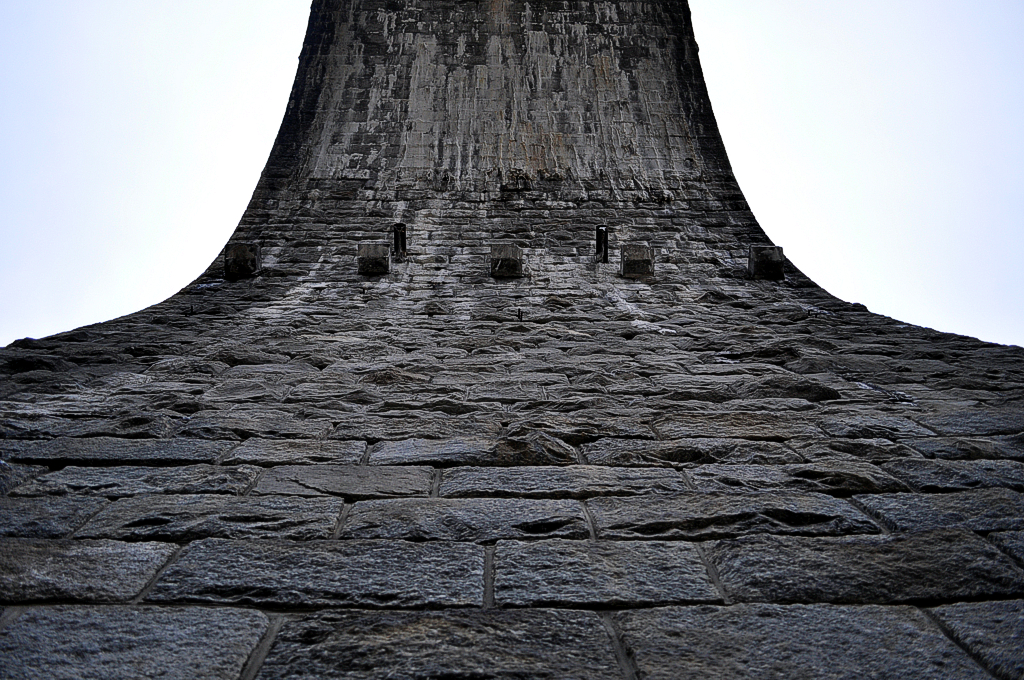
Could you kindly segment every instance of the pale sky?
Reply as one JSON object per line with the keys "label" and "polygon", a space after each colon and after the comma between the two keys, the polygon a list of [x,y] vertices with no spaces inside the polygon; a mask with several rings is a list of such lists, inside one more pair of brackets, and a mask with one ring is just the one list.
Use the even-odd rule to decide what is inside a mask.
{"label": "pale sky", "polygon": [[[897,319],[997,342],[1024,345],[1024,2],[1017,0],[690,0],[712,102],[738,179],[761,225],[796,265],[831,293]],[[0,346],[22,336],[40,337],[133,312],[170,296],[204,270],[232,232],[251,195],[283,115],[308,15],[309,0],[0,0]]]}

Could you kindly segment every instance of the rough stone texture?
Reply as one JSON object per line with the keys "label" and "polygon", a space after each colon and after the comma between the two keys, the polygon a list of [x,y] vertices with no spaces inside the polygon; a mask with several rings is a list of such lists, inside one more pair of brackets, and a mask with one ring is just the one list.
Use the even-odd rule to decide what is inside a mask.
{"label": "rough stone texture", "polygon": [[0,496],[7,495],[11,490],[36,477],[47,472],[48,469],[42,466],[34,466],[18,464],[10,464],[0,459]]}
{"label": "rough stone texture", "polygon": [[329,538],[337,525],[343,506],[343,500],[331,498],[260,497],[256,498],[207,495],[177,496],[166,495],[128,498],[114,502],[94,517],[75,534],[76,538],[107,538],[132,541],[153,540],[180,542],[210,537],[231,538],[283,538],[302,540]]}
{"label": "rough stone texture", "polygon": [[857,501],[892,529],[896,531],[917,531],[947,527],[961,527],[977,531],[999,531],[1024,529],[1024,495],[1003,489],[981,489],[947,494],[890,494],[855,497]]}
{"label": "rough stone texture", "polygon": [[0,536],[35,538],[62,538],[75,530],[106,505],[107,501],[95,498],[0,498]]}
{"label": "rough stone texture", "polygon": [[722,600],[711,580],[696,548],[691,544],[679,542],[624,542],[551,540],[539,542],[500,541],[495,548],[495,603],[501,606],[644,606],[692,602],[714,602]]}
{"label": "rough stone texture", "polygon": [[938,607],[931,611],[952,633],[958,641],[999,678],[1016,679],[1024,678],[1024,600],[1003,602],[962,603]]}
{"label": "rough stone texture", "polygon": [[1011,531],[1009,532],[1001,532],[988,534],[988,538],[1007,553],[1013,557],[1024,567],[1024,531]]}
{"label": "rough stone texture", "polygon": [[260,472],[259,468],[251,466],[226,467],[206,465],[194,465],[170,468],[136,467],[128,466],[101,468],[67,467],[57,472],[46,474],[18,487],[11,492],[11,496],[45,496],[84,495],[116,498],[147,494],[223,494],[240,495],[249,489],[255,482]]}
{"label": "rough stone texture", "polygon": [[287,541],[235,541],[208,539],[190,544],[175,563],[164,572],[146,599],[152,602],[182,602],[301,607],[398,607],[481,606],[483,602],[484,574],[484,548],[466,543],[411,543],[400,541],[357,541],[296,543]]}
{"label": "rough stone texture", "polygon": [[490,499],[484,498],[456,499],[433,499],[381,500],[356,503],[341,528],[340,538],[385,538],[421,541],[428,540],[443,540],[493,542],[500,539],[585,538],[589,535],[582,507],[578,502],[565,500]]}
{"label": "rough stone texture", "polygon": [[997,550],[972,534],[961,530],[938,530],[931,532],[904,535],[806,538],[801,537],[753,536],[710,544],[707,549],[708,557],[715,566],[728,595],[738,601],[787,602],[888,603],[928,600],[953,600],[1024,595],[1024,572]]}
{"label": "rough stone texture", "polygon": [[355,500],[390,497],[427,496],[431,490],[434,470],[428,467],[367,467],[324,465],[307,466],[286,466],[271,468],[263,476],[252,493],[264,495],[289,495],[310,496],[333,495]]}
{"label": "rough stone texture", "polygon": [[[42,339],[24,338],[0,350],[0,460],[61,480],[73,475],[112,480],[110,495],[125,493],[139,466],[174,477],[190,466],[259,466],[264,491],[327,493],[323,496],[233,495],[234,482],[213,489],[163,482],[127,499],[0,495],[0,534],[51,539],[94,537],[170,541],[189,551],[205,536],[258,537],[220,547],[210,603],[230,603],[238,592],[263,608],[349,606],[435,608],[491,606],[500,558],[495,540],[521,540],[529,554],[576,554],[592,543],[737,539],[725,565],[733,588],[775,575],[764,596],[930,606],[1015,594],[1014,534],[1023,518],[1017,466],[967,464],[1024,460],[1024,351],[901,323],[830,296],[785,259],[780,281],[748,277],[750,248],[776,248],[757,223],[732,173],[704,83],[686,0],[575,2],[392,0],[315,0],[278,140],[236,230],[211,266],[177,295],[134,314]],[[845,666],[822,663],[836,675],[893,664],[906,677],[934,675],[932,657],[897,635],[895,648],[850,641]],[[536,661],[525,676],[601,675],[538,634],[497,646]],[[392,243],[399,223],[407,238],[386,275],[359,275],[360,246]],[[610,558],[552,580],[608,594],[618,563]],[[527,267],[520,278],[492,278],[489,255],[496,244],[519,250]],[[409,677],[474,676],[472,670],[413,663],[435,650],[420,645],[402,661]],[[621,277],[622,256],[634,245],[648,246],[653,276]],[[226,276],[225,260],[258,243],[260,262],[241,280]],[[741,650],[741,677],[768,673],[753,652]],[[827,626],[805,633],[826,653],[837,636]],[[378,471],[337,477],[316,466],[364,466]],[[988,535],[924,533],[930,527],[962,526]],[[626,678],[636,674],[629,657],[608,637]],[[199,553],[191,565],[197,594],[207,567]],[[429,497],[358,500],[394,490]],[[444,568],[466,567],[449,594]],[[597,228],[608,234],[601,258],[595,257]],[[589,601],[612,629],[607,603]],[[863,537],[883,528],[901,528],[896,536]],[[345,633],[355,648],[371,631]],[[0,490],[16,478],[0,467]]]}
{"label": "rough stone texture", "polygon": [[93,541],[22,539],[0,539],[0,601],[8,603],[61,600],[89,602],[124,601],[136,596],[174,552],[175,546],[162,543],[122,543],[114,541]]}
{"label": "rough stone texture", "polygon": [[684,474],[672,470],[654,469],[607,468],[595,466],[541,467],[525,466],[513,468],[490,468],[460,467],[444,471],[439,489],[440,496],[458,498],[487,496],[513,498],[587,498],[599,496],[631,496],[655,493],[680,493],[690,488]]}
{"label": "rough stone texture", "polygon": [[947,638],[925,616],[911,607],[849,606],[785,606],[759,605],[677,607],[616,614],[626,645],[633,654],[642,678],[657,680],[760,678],[821,678],[838,679],[883,678],[987,678],[988,674]]}
{"label": "rough stone texture", "polygon": [[783,534],[822,535],[878,532],[877,526],[847,502],[820,494],[785,492],[762,494],[695,493],[685,495],[629,498],[597,498],[587,502],[594,517],[599,537],[609,539],[643,539],[666,538],[705,539],[763,532]]}
{"label": "rough stone texture", "polygon": [[394,678],[422,680],[433,678],[487,678],[497,680],[528,678],[556,678],[570,680],[618,680],[622,677],[609,636],[596,613],[580,611],[509,611],[492,610],[459,612],[332,612],[312,614],[284,624],[257,679],[270,680],[301,677],[332,678]]}
{"label": "rough stone texture", "polygon": [[145,607],[82,607],[60,606],[29,610],[0,633],[0,676],[14,680],[133,680],[143,677],[165,678],[169,680],[218,679],[234,680],[268,626],[268,618],[260,612],[229,609],[176,609]]}
{"label": "rough stone texture", "polygon": [[910,485],[913,489],[927,493],[958,491],[983,487],[1001,487],[1024,492],[1024,463],[1013,461],[994,461],[984,460],[966,461],[928,460],[901,460],[891,462],[882,466],[886,471]]}

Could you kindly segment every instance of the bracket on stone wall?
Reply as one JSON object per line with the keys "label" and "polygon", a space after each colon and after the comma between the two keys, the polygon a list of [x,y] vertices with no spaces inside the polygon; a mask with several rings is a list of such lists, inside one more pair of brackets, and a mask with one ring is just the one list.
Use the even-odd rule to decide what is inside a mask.
{"label": "bracket on stone wall", "polygon": [[224,248],[224,278],[231,282],[255,277],[259,271],[262,263],[260,246],[255,243],[231,243]]}
{"label": "bracket on stone wall", "polygon": [[511,244],[491,245],[490,268],[491,276],[497,278],[519,278],[523,276],[523,259],[522,250],[516,246]]}
{"label": "bracket on stone wall", "polygon": [[623,277],[636,279],[653,276],[655,267],[654,258],[654,249],[648,245],[638,244],[624,244],[621,248],[621,273]]}
{"label": "bracket on stone wall", "polygon": [[396,261],[401,261],[405,259],[407,254],[407,232],[406,225],[402,223],[396,223],[393,227],[394,246],[393,248]]}
{"label": "bracket on stone wall", "polygon": [[778,281],[784,280],[784,264],[785,260],[782,247],[774,246],[750,246],[748,253],[748,263],[747,267],[748,277],[752,279]]}
{"label": "bracket on stone wall", "polygon": [[602,263],[609,263],[608,226],[597,226],[596,233],[596,261]]}
{"label": "bracket on stone wall", "polygon": [[366,276],[376,276],[388,274],[390,270],[391,256],[391,245],[386,242],[371,242],[369,243],[360,243],[358,247],[358,274]]}

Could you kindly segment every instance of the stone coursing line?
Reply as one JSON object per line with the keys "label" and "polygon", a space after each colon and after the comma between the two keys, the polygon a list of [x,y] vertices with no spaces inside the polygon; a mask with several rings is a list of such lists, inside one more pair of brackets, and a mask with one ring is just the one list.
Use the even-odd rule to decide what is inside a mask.
{"label": "stone coursing line", "polygon": [[[1024,677],[1024,351],[899,323],[829,296],[785,261],[783,281],[747,278],[748,248],[769,245],[734,180],[712,116],[685,2],[316,0],[282,131],[249,208],[222,256],[197,281],[163,303],[124,318],[0,349],[0,607],[0,675],[7,677],[357,678]],[[393,253],[385,275],[359,275],[359,245],[394,242],[394,224],[405,226],[405,253]],[[653,275],[621,277],[621,252],[632,243],[651,249]],[[523,255],[521,278],[491,277],[494,246]]]}

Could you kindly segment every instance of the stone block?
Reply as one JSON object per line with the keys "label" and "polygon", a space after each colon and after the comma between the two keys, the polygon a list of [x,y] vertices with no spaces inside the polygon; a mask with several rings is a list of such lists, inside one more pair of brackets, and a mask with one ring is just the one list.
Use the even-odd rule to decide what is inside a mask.
{"label": "stone block", "polygon": [[0,536],[34,538],[63,538],[83,524],[109,502],[101,498],[67,497],[20,498],[0,497]]}
{"label": "stone block", "polygon": [[365,452],[366,444],[362,441],[275,440],[271,439],[250,438],[229,453],[222,461],[224,465],[248,464],[262,466],[327,464],[354,465],[360,462]]}
{"label": "stone block", "polygon": [[1005,489],[979,489],[970,491],[940,494],[913,494],[909,493],[868,495],[855,497],[867,510],[887,524],[893,531],[918,531],[949,527],[960,527],[976,531],[1003,531],[1024,529],[1024,495]]}
{"label": "stone block", "polygon": [[568,498],[581,499],[600,496],[632,496],[656,493],[681,493],[689,489],[685,476],[678,471],[661,468],[653,469],[576,466],[523,466],[504,468],[460,467],[443,470],[439,492],[439,496],[456,498],[477,497],[532,498]]}
{"label": "stone block", "polygon": [[7,603],[60,600],[86,602],[107,602],[126,601],[137,595],[175,551],[177,546],[164,543],[125,543],[113,541],[22,539],[0,539],[0,601]]}
{"label": "stone block", "polygon": [[911,607],[804,605],[786,606],[745,604],[729,607],[706,606],[676,607],[615,614],[625,645],[631,650],[641,677],[650,680],[730,680],[736,678],[763,680],[783,678],[829,678],[835,680],[858,680],[862,678],[908,678],[941,680],[954,677],[981,680],[989,676],[920,612]]}
{"label": "stone block", "polygon": [[126,466],[94,468],[69,466],[59,471],[43,475],[19,487],[12,492],[11,496],[46,496],[84,495],[117,498],[148,494],[219,494],[240,495],[252,486],[262,469],[254,466],[231,466],[191,465],[181,467],[163,468],[143,466]]}
{"label": "stone block", "polygon": [[772,246],[750,246],[748,250],[748,258],[747,273],[750,279],[778,281],[785,280],[784,269],[785,259],[782,247]]}
{"label": "stone block", "polygon": [[856,533],[877,533],[878,528],[848,502],[821,494],[778,491],[773,493],[698,493],[621,498],[597,498],[586,501],[595,519],[599,538],[620,540],[639,539],[679,539],[700,540],[753,533],[766,533],[808,535],[830,535]]}
{"label": "stone block", "polygon": [[358,248],[357,264],[359,274],[365,276],[381,276],[389,273],[391,264],[391,245],[385,242],[379,243],[359,243]]}
{"label": "stone block", "polygon": [[1024,566],[1024,531],[1010,531],[1004,532],[989,533],[987,538],[1002,549],[1006,553],[1015,558],[1018,563]]}
{"label": "stone block", "polygon": [[625,607],[692,602],[717,602],[721,599],[711,580],[696,548],[692,544],[680,542],[645,541],[641,542],[544,540],[535,542],[499,541],[496,546],[494,586],[496,604],[500,606],[574,606]]}
{"label": "stone block", "polygon": [[882,466],[887,472],[911,485],[915,489],[927,493],[959,491],[988,487],[1001,487],[1020,492],[1024,490],[1024,463],[1006,460],[936,460],[906,459],[888,463]]}
{"label": "stone block", "polygon": [[510,244],[491,245],[490,260],[490,272],[492,277],[499,278],[519,278],[524,276],[524,266],[522,250],[517,246]]}
{"label": "stone block", "polygon": [[371,465],[391,465],[410,464],[433,465],[444,467],[463,465],[486,466],[553,465],[568,465],[576,462],[574,451],[564,443],[542,433],[535,433],[521,438],[493,438],[457,437],[443,440],[415,439],[377,442],[369,447],[369,461]]}
{"label": "stone block", "polygon": [[195,542],[186,547],[177,561],[163,573],[146,599],[151,602],[178,603],[237,604],[290,607],[449,607],[482,606],[484,583],[484,548],[473,544],[441,542],[415,543],[400,541],[318,541],[303,543],[280,540],[237,541],[209,539]]}
{"label": "stone block", "polygon": [[597,613],[583,611],[504,611],[495,609],[480,611],[406,612],[387,611],[344,611],[309,614],[287,622],[279,633],[256,679],[275,680],[303,677],[328,679],[373,680],[386,677],[407,679],[476,678],[495,680],[520,680],[526,678],[556,678],[568,680],[618,680],[622,677],[611,640]]}
{"label": "stone block", "polygon": [[653,247],[641,244],[622,244],[621,249],[621,267],[620,274],[624,277],[638,279],[653,276],[655,271],[655,256]]}
{"label": "stone block", "polygon": [[997,549],[968,531],[946,529],[929,532],[876,536],[817,537],[773,536],[750,536],[706,544],[707,555],[716,568],[727,595],[739,602],[812,603],[817,602],[879,604],[1012,597],[1024,594],[1024,572]]}
{"label": "stone block", "polygon": [[931,609],[931,613],[942,622],[960,644],[999,678],[1024,678],[1024,600],[998,602],[959,603]]}
{"label": "stone block", "polygon": [[161,496],[142,496],[118,500],[96,515],[76,534],[76,538],[108,538],[133,541],[146,540],[182,542],[209,537],[238,538],[286,538],[294,540],[308,540],[329,538],[336,527],[344,502],[337,498],[253,497],[240,497],[205,495],[165,495]]}
{"label": "stone block", "polygon": [[698,490],[709,491],[773,490],[778,489],[817,492],[840,496],[846,496],[858,493],[879,493],[904,491],[908,488],[901,482],[875,466],[867,463],[839,461],[824,461],[819,463],[788,465],[704,465],[689,469],[688,473]]}
{"label": "stone block", "polygon": [[530,539],[553,538],[583,539],[589,536],[582,507],[577,501],[561,500],[491,499],[482,498],[463,499],[425,499],[381,500],[359,502],[353,507],[341,529],[340,537],[344,539],[398,539],[420,541],[453,540],[460,541],[492,542],[502,539]]}
{"label": "stone block", "polygon": [[200,441],[193,439],[124,439],[112,437],[62,438],[42,442],[33,442],[29,445],[20,447],[12,454],[12,458],[26,462],[36,462],[52,466],[67,465],[98,465],[118,464],[175,465],[194,463],[215,463],[221,455],[238,443],[229,441]]}
{"label": "stone block", "polygon": [[224,250],[224,268],[225,278],[232,282],[255,277],[259,273],[262,263],[260,245],[253,243],[229,243]]}
{"label": "stone block", "polygon": [[430,494],[433,477],[433,467],[404,467],[317,465],[277,466],[266,471],[253,492],[256,495],[340,496],[352,500],[360,500],[393,497],[426,496]]}
{"label": "stone block", "polygon": [[58,606],[37,608],[27,611],[0,633],[0,676],[13,680],[36,680],[44,678],[54,680],[134,680],[141,678],[232,680],[238,678],[246,661],[268,628],[269,621],[262,612],[223,608],[93,607]]}
{"label": "stone block", "polygon": [[692,438],[657,441],[638,439],[604,438],[582,445],[581,450],[588,463],[602,465],[643,466],[677,463],[779,464],[804,462],[801,457],[785,446],[777,442],[722,438]]}

